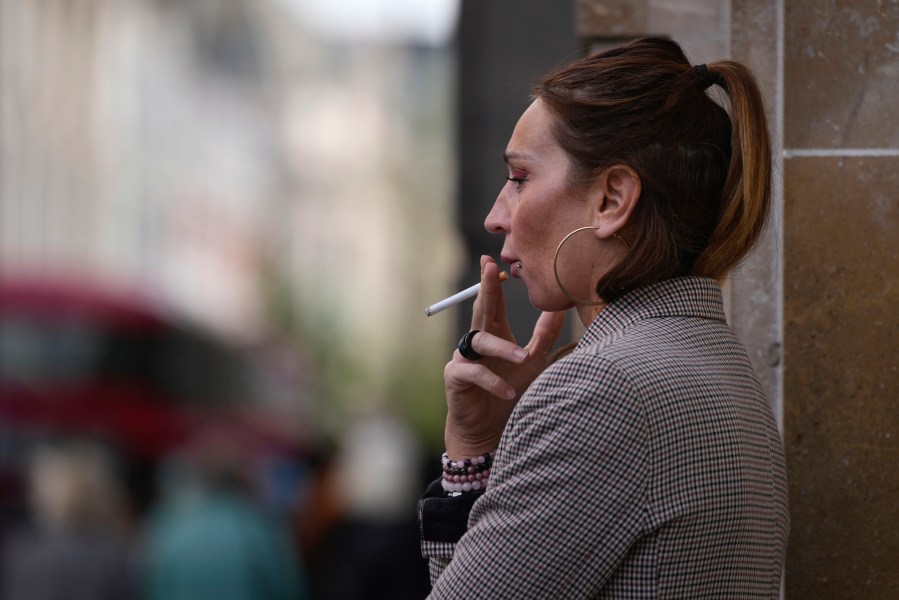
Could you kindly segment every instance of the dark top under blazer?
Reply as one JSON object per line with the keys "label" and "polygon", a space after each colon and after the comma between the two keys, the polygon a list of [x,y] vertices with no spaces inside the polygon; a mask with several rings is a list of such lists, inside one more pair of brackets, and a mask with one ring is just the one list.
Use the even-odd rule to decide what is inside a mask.
{"label": "dark top under blazer", "polygon": [[778,598],[789,525],[785,468],[781,436],[745,351],[725,321],[720,288],[713,279],[688,277],[663,282],[629,293],[606,307],[587,331],[574,352],[547,368],[523,395],[510,418],[500,444],[487,491],[476,497],[444,498],[438,487],[432,486],[419,505],[423,554],[430,562],[434,598]]}

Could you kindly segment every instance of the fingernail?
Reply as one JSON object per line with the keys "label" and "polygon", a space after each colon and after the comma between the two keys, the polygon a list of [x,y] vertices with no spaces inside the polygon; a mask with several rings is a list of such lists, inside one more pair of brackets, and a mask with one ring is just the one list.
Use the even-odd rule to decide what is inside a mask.
{"label": "fingernail", "polygon": [[515,398],[516,393],[514,389],[512,388],[508,388],[505,393],[506,397],[510,400]]}
{"label": "fingernail", "polygon": [[528,352],[524,349],[518,349],[513,352],[514,356],[518,359],[522,360],[528,357]]}

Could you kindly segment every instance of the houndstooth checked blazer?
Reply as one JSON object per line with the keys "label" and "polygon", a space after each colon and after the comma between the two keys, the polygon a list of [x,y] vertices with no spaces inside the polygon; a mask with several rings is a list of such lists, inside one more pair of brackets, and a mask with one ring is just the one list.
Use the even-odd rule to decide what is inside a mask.
{"label": "houndstooth checked blazer", "polygon": [[571,354],[548,367],[522,396],[504,431],[486,493],[446,498],[436,480],[419,503],[423,555],[430,560],[433,598],[573,599],[578,598],[778,598],[789,525],[785,468],[781,437],[746,353],[725,322],[720,288],[711,278],[687,277],[659,283],[627,294],[604,309]]}

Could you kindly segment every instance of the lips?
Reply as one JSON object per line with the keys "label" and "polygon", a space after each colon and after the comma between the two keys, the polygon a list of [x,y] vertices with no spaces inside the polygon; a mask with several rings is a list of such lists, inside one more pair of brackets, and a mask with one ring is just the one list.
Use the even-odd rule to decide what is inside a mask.
{"label": "lips", "polygon": [[510,265],[511,276],[516,278],[520,277],[521,265],[519,259],[506,255],[501,255],[501,260],[505,263]]}

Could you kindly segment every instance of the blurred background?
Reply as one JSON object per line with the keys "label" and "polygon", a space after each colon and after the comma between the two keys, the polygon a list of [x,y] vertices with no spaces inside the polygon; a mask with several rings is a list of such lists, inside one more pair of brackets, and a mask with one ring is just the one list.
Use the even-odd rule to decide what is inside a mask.
{"label": "blurred background", "polygon": [[[730,56],[749,64],[761,79],[775,141],[775,212],[769,237],[726,285],[729,321],[746,346],[785,434],[794,529],[787,562],[786,597],[894,598],[896,586],[897,397],[895,234],[899,136],[895,111],[899,10],[897,3],[751,0],[0,0],[0,600],[143,599],[423,598],[429,589],[415,522],[415,503],[424,485],[438,473],[443,433],[442,369],[470,318],[470,303],[426,319],[423,308],[476,280],[479,254],[497,254],[501,240],[484,232],[482,222],[506,175],[501,154],[537,75],[592,48],[647,34],[672,36],[696,64]],[[526,341],[536,315],[516,281],[504,285],[515,336]],[[828,218],[846,212],[846,189],[854,190],[852,219]]]}
{"label": "blurred background", "polygon": [[[481,3],[440,0],[0,0],[0,573],[0,598],[122,598],[421,598],[429,591],[425,562],[420,558],[414,505],[443,451],[442,369],[471,314],[466,304],[426,319],[423,308],[478,279],[477,256],[500,248],[481,226],[506,173],[500,156],[536,75],[574,51],[572,6],[537,1]],[[510,285],[511,306],[523,337],[536,317],[521,290]]]}
{"label": "blurred background", "polygon": [[[423,598],[429,589],[415,522],[415,504],[443,449],[442,367],[470,319],[470,303],[426,319],[423,308],[476,280],[478,254],[497,254],[500,240],[484,231],[482,222],[506,175],[501,155],[535,76],[589,49],[647,33],[667,35],[682,43],[694,64],[728,56],[747,62],[760,77],[776,142],[775,217],[770,238],[726,286],[730,322],[750,353],[786,437],[793,529],[787,562],[786,597],[895,598],[898,470],[894,467],[897,387],[895,248],[897,136],[895,110],[899,11],[896,4],[810,2],[691,0],[0,0],[0,600],[147,599]],[[515,335],[525,341],[536,315],[516,281],[504,285]],[[848,189],[857,210],[849,220],[826,217],[844,213]]]}

